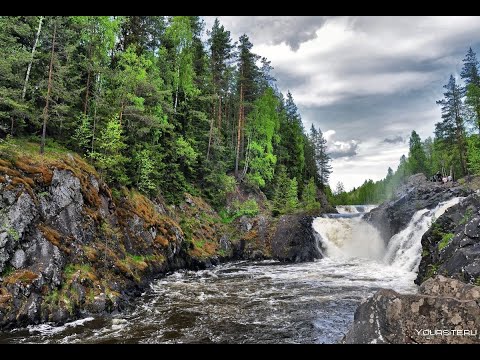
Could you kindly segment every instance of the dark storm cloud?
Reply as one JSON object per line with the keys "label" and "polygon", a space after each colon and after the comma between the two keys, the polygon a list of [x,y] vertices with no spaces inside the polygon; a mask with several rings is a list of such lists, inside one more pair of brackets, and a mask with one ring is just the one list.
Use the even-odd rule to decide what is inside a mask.
{"label": "dark storm cloud", "polygon": [[[234,17],[226,16],[219,17],[221,22],[228,24],[227,29],[232,30],[233,39],[237,40],[239,35],[246,33],[249,37],[253,44],[263,43],[276,45],[284,42],[294,51],[298,50],[300,43],[316,38],[316,32],[323,24],[327,17],[315,16],[238,16]],[[207,28],[211,28],[214,17],[205,17],[207,22]]]}
{"label": "dark storm cloud", "polygon": [[401,136],[394,136],[396,137],[386,138],[383,141],[383,142],[388,144],[392,144],[401,143],[405,142],[404,138]]}

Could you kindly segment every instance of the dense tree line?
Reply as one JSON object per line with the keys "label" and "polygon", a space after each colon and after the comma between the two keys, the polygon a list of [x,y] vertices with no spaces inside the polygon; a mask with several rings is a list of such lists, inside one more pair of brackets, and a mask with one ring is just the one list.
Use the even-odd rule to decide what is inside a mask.
{"label": "dense tree line", "polygon": [[236,43],[218,19],[207,33],[208,40],[203,43],[204,23],[198,16],[49,16],[2,17],[0,21],[0,74],[0,137],[30,137],[44,146],[54,141],[83,154],[94,162],[104,179],[114,186],[135,187],[151,197],[161,195],[169,202],[179,201],[185,191],[205,195],[217,208],[223,205],[226,193],[239,183],[265,192],[279,213],[293,211],[301,201],[309,208],[317,207],[316,190],[326,186],[331,171],[325,141],[320,130],[313,128],[309,135],[304,130],[300,115],[290,92],[284,97],[276,87],[269,61],[252,52],[252,44],[245,33]]}
{"label": "dense tree line", "polygon": [[378,203],[393,197],[397,187],[405,182],[410,175],[418,173],[423,173],[429,178],[438,173],[442,176],[451,175],[454,180],[467,176],[480,174],[480,67],[475,53],[470,47],[463,61],[463,67],[460,74],[463,84],[459,83],[454,76],[450,75],[448,82],[444,87],[444,98],[436,102],[441,108],[442,118],[435,126],[434,138],[429,137],[423,141],[416,132],[412,131],[409,141],[409,152],[408,157],[402,156],[398,167],[395,173],[390,167],[385,178],[379,181],[366,180],[361,186],[346,193],[341,184],[336,188],[335,195],[331,197],[332,202],[339,204],[355,204]]}

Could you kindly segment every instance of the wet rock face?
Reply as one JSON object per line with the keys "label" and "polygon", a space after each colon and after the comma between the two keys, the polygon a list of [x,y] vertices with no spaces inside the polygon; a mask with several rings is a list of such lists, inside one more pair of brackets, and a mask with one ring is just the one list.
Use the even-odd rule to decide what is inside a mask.
{"label": "wet rock face", "polygon": [[373,224],[380,232],[384,240],[387,241],[395,234],[404,229],[408,224],[412,217],[418,210],[426,208],[429,209],[433,208],[440,203],[456,197],[465,197],[472,193],[471,191],[459,186],[455,186],[451,183],[444,185],[440,183],[427,181],[426,177],[422,174],[417,174],[411,176],[405,185],[404,185],[396,192],[394,200],[386,202],[382,204],[365,215],[364,219]]}
{"label": "wet rock face", "polygon": [[80,181],[71,171],[54,169],[51,186],[48,195],[41,197],[40,204],[41,213],[47,222],[64,234],[73,236],[77,240],[83,240],[83,230],[81,225],[83,221],[82,211],[84,203],[81,191],[81,186]]}
{"label": "wet rock face", "polygon": [[322,258],[312,226],[313,217],[305,215],[284,215],[279,219],[276,231],[272,239],[272,253],[273,257],[281,261],[290,262],[297,262],[312,261],[316,259]]}
{"label": "wet rock face", "polygon": [[480,284],[480,196],[477,194],[472,194],[447,210],[443,215],[439,217],[427,232],[422,236],[422,257],[417,278],[415,283],[420,284],[430,277],[436,274],[440,274],[458,279],[465,282]]}
{"label": "wet rock face", "polygon": [[392,290],[382,289],[358,307],[355,313],[353,325],[342,340],[342,343],[480,343],[478,324],[480,323],[480,287],[466,284],[459,281],[441,276],[426,281],[419,289],[419,293],[415,295],[402,295]]}
{"label": "wet rock face", "polygon": [[[85,162],[70,157],[59,165],[42,168],[37,164],[18,166],[11,162],[2,160],[6,171],[16,176],[3,175],[0,185],[0,328],[19,326],[48,321],[64,322],[86,314],[118,310],[130,300],[130,293],[140,293],[140,289],[154,276],[185,265],[183,246],[185,239],[182,230],[172,218],[159,215],[155,210],[155,204],[139,194],[134,197],[126,197],[117,206],[111,195],[110,189],[85,167]],[[36,170],[45,172],[48,180],[37,181]]]}
{"label": "wet rock face", "polygon": [[[13,256],[20,243],[25,233],[36,217],[38,213],[33,200],[29,194],[25,192],[18,193],[6,190],[8,191],[0,191],[0,273],[4,271],[9,261]],[[18,254],[14,264],[18,265],[22,254]]]}

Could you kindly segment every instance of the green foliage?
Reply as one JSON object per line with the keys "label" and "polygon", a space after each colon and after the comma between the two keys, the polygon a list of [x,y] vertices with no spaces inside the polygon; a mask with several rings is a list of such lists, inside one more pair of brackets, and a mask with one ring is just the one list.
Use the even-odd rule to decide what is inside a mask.
{"label": "green foliage", "polygon": [[177,157],[185,167],[187,170],[192,171],[198,155],[188,141],[186,141],[182,136],[178,136],[176,143],[176,153]]}
{"label": "green foliage", "polygon": [[468,154],[468,166],[470,171],[474,174],[480,174],[480,137],[477,135],[472,135],[467,138]]}
{"label": "green foliage", "polygon": [[236,182],[234,177],[221,172],[211,172],[205,179],[207,183],[207,186],[205,190],[209,199],[211,200],[212,205],[218,208],[224,205],[227,194],[235,190]]}
{"label": "green foliage", "polygon": [[298,186],[296,178],[292,179],[289,179],[287,174],[286,169],[283,165],[278,166],[276,182],[274,187],[273,206],[273,211],[274,215],[289,213],[294,211],[298,206]]}
{"label": "green foliage", "polygon": [[289,184],[286,195],[285,196],[285,212],[289,213],[294,211],[297,209],[298,205],[298,186],[296,178],[292,178],[294,179],[290,179]]}
{"label": "green foliage", "polygon": [[302,195],[302,207],[308,212],[320,210],[321,206],[321,205],[317,200],[317,189],[314,180],[313,176],[309,181],[307,185],[304,187]]}
{"label": "green foliage", "polygon": [[154,160],[153,162],[151,151],[148,149],[144,149],[140,151],[135,153],[134,162],[137,168],[136,175],[136,182],[137,188],[141,191],[146,194],[154,194],[157,188],[154,177],[155,171]]}
{"label": "green foliage", "polygon": [[126,146],[123,140],[122,129],[117,115],[113,115],[110,119],[102,131],[98,140],[98,147],[101,151],[89,153],[90,155],[96,162],[97,167],[105,174],[107,181],[116,181],[122,184],[129,183],[125,173],[125,165],[127,160],[122,153]]}
{"label": "green foliage", "polygon": [[14,267],[10,265],[6,265],[4,268],[4,269],[0,275],[0,277],[4,278],[9,276],[10,275],[15,271]]}
{"label": "green foliage", "polygon": [[437,274],[439,266],[438,264],[429,264],[428,267],[428,269],[424,279],[425,280],[432,277]]}
{"label": "green foliage", "polygon": [[249,199],[242,203],[236,202],[234,202],[233,207],[235,214],[236,217],[240,217],[244,215],[249,217],[253,217],[257,215],[259,212],[259,208],[257,203],[255,199],[251,198],[253,199]]}
{"label": "green foliage", "polygon": [[[0,21],[0,138],[29,136],[36,142],[42,130],[43,115],[48,115],[46,137],[47,153],[64,154],[71,150],[82,153],[92,160],[104,180],[108,182],[114,196],[119,199],[118,185],[135,187],[148,196],[161,195],[168,203],[179,203],[185,192],[201,192],[217,209],[225,206],[227,194],[235,189],[238,182],[263,191],[271,199],[275,194],[283,212],[294,211],[298,206],[298,198],[309,179],[313,177],[316,187],[326,187],[329,171],[325,140],[320,133],[313,139],[305,134],[300,114],[289,91],[285,97],[279,92],[271,73],[273,68],[268,60],[252,52],[253,46],[247,35],[242,35],[237,43],[233,43],[229,32],[216,20],[210,33],[205,34],[203,20],[197,16],[19,16],[13,17],[1,16]],[[313,195],[314,188],[310,187],[303,198],[307,209],[318,207]],[[276,167],[285,166],[286,177],[279,182]],[[255,213],[259,209],[253,208],[237,209],[232,217],[244,212]],[[279,195],[277,183],[282,183],[283,195]],[[47,92],[50,103],[46,107]]]}
{"label": "green foliage", "polygon": [[15,228],[12,227],[7,225],[8,224],[3,224],[0,229],[1,230],[6,232],[14,241],[18,241],[20,238],[20,236],[18,232]]}
{"label": "green foliage", "polygon": [[242,216],[253,217],[259,214],[259,208],[257,203],[255,199],[249,199],[242,203],[237,200],[233,201],[232,207],[230,211],[226,211],[225,209],[221,210],[219,213],[222,223],[228,224],[232,222],[236,219]]}
{"label": "green foliage", "polygon": [[455,234],[451,233],[447,233],[442,236],[442,240],[438,243],[438,250],[441,251],[448,245],[453,238]]}
{"label": "green foliage", "polygon": [[248,136],[251,140],[247,150],[249,172],[246,179],[255,186],[263,188],[267,182],[273,179],[275,165],[277,161],[277,157],[273,153],[273,146],[277,139],[275,135],[279,127],[279,120],[277,110],[278,104],[278,100],[275,96],[272,89],[268,88],[260,98],[255,102],[253,110],[248,121]]}
{"label": "green foliage", "polygon": [[468,208],[465,213],[463,217],[459,223],[461,225],[463,225],[467,223],[472,218],[473,212],[472,208]]}
{"label": "green foliage", "polygon": [[323,135],[322,131],[320,129],[316,129],[314,125],[312,124],[309,136],[311,143],[312,143],[314,160],[316,164],[317,168],[317,174],[315,174],[315,178],[320,186],[323,188],[328,185],[328,181],[332,170],[330,163],[331,159],[327,151],[327,142]]}
{"label": "green foliage", "polygon": [[90,118],[86,115],[82,114],[78,123],[79,124],[72,136],[72,141],[74,146],[81,152],[86,152],[91,147],[92,135],[92,131],[91,122]]}
{"label": "green foliage", "polygon": [[412,131],[409,143],[410,145],[408,163],[409,172],[413,174],[419,173],[423,173],[428,176],[427,165],[426,166],[427,161],[423,145],[422,144],[420,136],[414,131]]}

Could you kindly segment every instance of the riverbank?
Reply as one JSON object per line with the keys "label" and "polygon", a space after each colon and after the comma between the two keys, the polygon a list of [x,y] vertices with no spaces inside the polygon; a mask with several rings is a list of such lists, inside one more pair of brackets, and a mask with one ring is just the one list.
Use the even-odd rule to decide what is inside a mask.
{"label": "riverbank", "polygon": [[[81,157],[62,148],[47,148],[45,156],[38,156],[38,145],[25,142],[1,147],[0,152],[0,321],[1,329],[47,322],[61,323],[96,314],[119,312],[128,307],[133,297],[140,295],[153,279],[179,269],[204,269],[226,261],[242,259],[278,259],[282,261],[310,261],[320,256],[313,238],[311,227],[305,226],[312,217],[300,214],[277,218],[270,217],[260,194],[250,193],[237,187],[230,201],[239,209],[234,218],[221,217],[203,198],[185,193],[183,201],[176,205],[167,205],[161,198],[149,199],[134,189],[110,188],[95,169]],[[242,205],[253,199],[260,204],[258,213],[242,213]]]}

